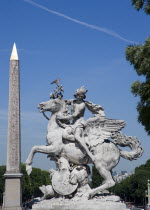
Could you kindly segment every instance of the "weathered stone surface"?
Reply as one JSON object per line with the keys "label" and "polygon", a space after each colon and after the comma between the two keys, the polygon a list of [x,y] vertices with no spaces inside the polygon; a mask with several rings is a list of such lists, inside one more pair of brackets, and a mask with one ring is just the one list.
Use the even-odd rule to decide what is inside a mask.
{"label": "weathered stone surface", "polygon": [[20,130],[20,80],[19,63],[18,56],[16,48],[16,45],[14,44],[10,60],[10,70],[9,91],[9,104],[8,125],[8,135],[7,152],[7,156],[6,173],[4,174],[5,180],[5,193],[4,200],[3,209],[17,210],[21,209],[22,192],[21,191],[21,180],[22,174],[20,173],[21,167],[21,146],[20,141],[21,143]]}
{"label": "weathered stone surface", "polygon": [[13,207],[10,208],[8,207],[9,208],[5,207],[6,208],[2,207],[2,210],[22,210],[22,208],[17,206]]}
{"label": "weathered stone surface", "polygon": [[56,171],[53,176],[52,179],[52,185],[54,189],[58,194],[63,195],[69,195],[73,193],[76,189],[78,184],[72,185],[70,182],[70,173],[65,172],[67,173],[63,174],[65,173],[59,173],[59,171]]}
{"label": "weathered stone surface", "polygon": [[15,207],[20,207],[21,205],[20,201],[21,201],[22,194],[21,193],[21,186],[20,188],[21,183],[19,182],[21,182],[20,178],[9,178],[9,179],[7,178],[5,182],[5,196],[6,194],[4,201],[4,206],[8,208]]}
{"label": "weathered stone surface", "polygon": [[37,210],[41,209],[44,210],[93,210],[127,210],[126,206],[125,204],[120,202],[107,201],[91,200],[74,201],[68,200],[52,199],[50,200],[46,200],[42,201],[39,203],[33,205],[32,208],[32,209]]}
{"label": "weathered stone surface", "polygon": [[6,172],[13,172],[11,173],[18,172],[16,173],[20,172],[20,127],[20,93],[19,74],[19,61],[17,60],[11,60],[10,63],[10,72],[9,91],[9,105],[8,124],[8,135],[7,154],[7,161]]}
{"label": "weathered stone surface", "polygon": [[[40,111],[48,121],[47,140],[47,145],[34,146],[31,151],[26,161],[26,169],[29,175],[32,170],[32,166],[33,158],[36,152],[47,154],[50,158],[56,162],[57,171],[50,171],[50,175],[52,178],[52,185],[39,187],[44,194],[41,200],[51,198],[50,202],[46,201],[46,203],[43,201],[35,206],[35,209],[62,209],[69,210],[74,209],[78,210],[91,209],[95,210],[97,209],[101,210],[109,209],[120,210],[125,208],[124,204],[118,202],[120,198],[116,197],[110,197],[98,199],[95,200],[94,196],[98,193],[103,197],[105,190],[115,185],[114,179],[112,178],[111,171],[118,163],[120,159],[120,156],[130,160],[139,158],[143,154],[143,149],[141,148],[139,140],[133,137],[128,137],[120,132],[125,125],[125,120],[108,119],[105,115],[104,109],[99,105],[85,100],[87,90],[83,87],[77,89],[74,95],[75,99],[63,100],[62,86],[55,82],[57,86],[55,91],[50,96],[51,100],[41,103],[37,106],[40,110]],[[101,176],[102,176],[104,180],[102,184],[96,188],[91,189],[88,183],[88,176],[91,174],[87,164],[93,163]],[[84,115],[86,108],[94,115],[85,121]],[[118,145],[123,147],[126,146],[130,147],[132,151],[121,151],[118,147]],[[69,198],[72,200],[53,200],[52,197],[61,198],[62,196],[65,198]],[[50,118],[44,113],[48,111],[51,112]],[[77,184],[77,189],[75,188]]]}

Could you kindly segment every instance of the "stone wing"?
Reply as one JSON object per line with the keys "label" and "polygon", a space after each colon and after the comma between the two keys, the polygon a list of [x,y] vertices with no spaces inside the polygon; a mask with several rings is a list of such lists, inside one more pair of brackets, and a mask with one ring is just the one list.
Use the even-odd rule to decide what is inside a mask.
{"label": "stone wing", "polygon": [[87,120],[86,123],[84,134],[84,135],[88,140],[90,144],[92,143],[97,144],[98,142],[102,142],[106,139],[111,138],[113,133],[116,132],[120,131],[125,125],[126,124],[125,121],[121,120],[109,119],[105,117],[96,116]]}

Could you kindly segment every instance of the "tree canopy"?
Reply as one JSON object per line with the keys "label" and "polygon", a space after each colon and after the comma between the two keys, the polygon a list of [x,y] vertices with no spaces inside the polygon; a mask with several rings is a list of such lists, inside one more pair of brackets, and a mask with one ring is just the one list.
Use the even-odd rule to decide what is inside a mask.
{"label": "tree canopy", "polygon": [[147,163],[135,168],[135,173],[133,174],[114,186],[111,190],[113,193],[119,196],[124,200],[134,202],[139,204],[143,204],[145,199],[145,192],[147,189],[147,182],[149,178],[150,180],[150,159],[146,162]]}
{"label": "tree canopy", "polygon": [[[25,201],[33,196],[36,197],[42,196],[42,194],[39,188],[39,186],[45,185],[49,185],[51,182],[50,178],[49,173],[48,171],[42,170],[38,168],[33,168],[31,175],[29,177],[28,175],[25,168],[25,164],[21,164],[21,172],[23,173],[22,184],[22,200]],[[4,175],[6,171],[6,166],[0,166],[0,205],[2,202],[2,198],[4,190],[4,186],[5,182],[3,174]]]}
{"label": "tree canopy", "polygon": [[135,9],[139,11],[140,9],[144,9],[144,10],[146,14],[150,14],[150,0],[132,0],[132,5],[134,5]]}
{"label": "tree canopy", "polygon": [[51,182],[50,178],[49,173],[48,171],[42,170],[38,168],[33,168],[31,175],[29,177],[28,175],[25,168],[25,164],[22,164],[22,165],[21,169],[23,174],[22,185],[22,195],[23,201],[24,201],[32,197],[32,196],[37,197],[41,197],[42,195],[41,191],[40,191],[39,187],[43,185],[49,185]]}
{"label": "tree canopy", "polygon": [[104,180],[100,175],[98,171],[95,166],[92,166],[92,175],[91,179],[92,177],[91,186],[93,188],[95,188],[101,185]]}
{"label": "tree canopy", "polygon": [[[145,81],[140,81],[136,81],[132,84],[131,88],[131,92],[135,95],[133,96],[138,96],[140,100],[137,105],[138,116],[138,120],[144,127],[148,134],[149,136],[150,134],[150,36],[145,42],[145,44],[141,45],[136,45],[128,46],[126,49],[126,58],[134,68],[139,76],[142,76],[142,80],[144,77]],[[145,13],[149,15],[150,15],[150,0],[131,0],[136,10],[144,9]]]}
{"label": "tree canopy", "polygon": [[[137,203],[138,204],[143,204],[145,201],[145,192],[147,189],[147,182],[149,178],[150,180],[150,158],[146,163],[135,168],[135,173],[118,183],[113,187],[108,190],[110,191],[116,195],[120,196],[123,200]],[[94,188],[95,188],[102,184],[103,180],[103,179],[99,174],[94,165],[92,168],[92,178],[91,187]]]}
{"label": "tree canopy", "polygon": [[137,105],[138,117],[138,121],[144,126],[146,131],[147,131],[148,135],[150,135],[150,38],[149,38],[146,40],[144,45],[140,45],[128,46],[126,49],[126,58],[134,68],[138,75],[141,76],[142,76],[142,80],[145,79],[145,81],[136,81],[132,84],[131,89],[131,90],[134,95],[134,96],[138,96],[140,100]]}

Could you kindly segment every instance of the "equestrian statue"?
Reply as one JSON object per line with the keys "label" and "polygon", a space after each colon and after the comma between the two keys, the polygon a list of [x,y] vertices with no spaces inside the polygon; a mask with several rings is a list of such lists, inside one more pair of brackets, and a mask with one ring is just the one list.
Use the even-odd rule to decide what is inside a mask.
{"label": "equestrian statue", "polygon": [[[50,170],[52,181],[52,186],[47,187],[42,185],[41,189],[44,195],[43,198],[49,198],[60,195],[75,197],[75,190],[78,195],[84,194],[84,197],[90,199],[99,193],[115,185],[115,182],[111,174],[112,170],[118,163],[121,157],[130,160],[134,160],[138,158],[142,155],[143,151],[141,147],[140,142],[136,137],[127,136],[120,132],[126,125],[124,120],[109,119],[105,115],[104,109],[99,105],[85,100],[87,91],[84,87],[77,89],[74,95],[74,99],[67,100],[63,98],[63,86],[59,84],[60,80],[55,82],[56,88],[54,92],[50,94],[50,100],[45,102],[40,103],[37,107],[48,121],[47,133],[46,140],[47,140],[46,145],[33,146],[26,161],[26,169],[28,174],[30,174],[32,170],[32,163],[35,153],[43,153],[48,155],[48,157],[55,161],[57,170]],[[93,164],[96,168],[104,180],[102,184],[94,189],[91,189],[87,182],[90,171],[88,164]],[[86,120],[85,120],[84,115],[86,109],[92,113],[92,117]],[[128,151],[122,150],[117,146],[128,147],[132,150]],[[46,115],[46,111],[51,113],[50,117]]]}

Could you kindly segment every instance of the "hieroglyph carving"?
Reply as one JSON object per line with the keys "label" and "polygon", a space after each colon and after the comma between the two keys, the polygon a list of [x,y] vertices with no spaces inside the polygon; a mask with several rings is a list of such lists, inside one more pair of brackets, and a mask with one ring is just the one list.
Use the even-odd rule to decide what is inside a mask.
{"label": "hieroglyph carving", "polygon": [[20,152],[17,151],[20,151],[20,107],[20,96],[19,77],[19,61],[13,60],[12,62],[11,60],[10,75],[10,79],[9,98],[9,111],[8,130],[8,140],[9,138],[8,145],[9,143],[8,148],[9,150],[7,154],[8,154],[7,161],[7,171],[12,171],[16,172],[19,171],[20,167]]}

